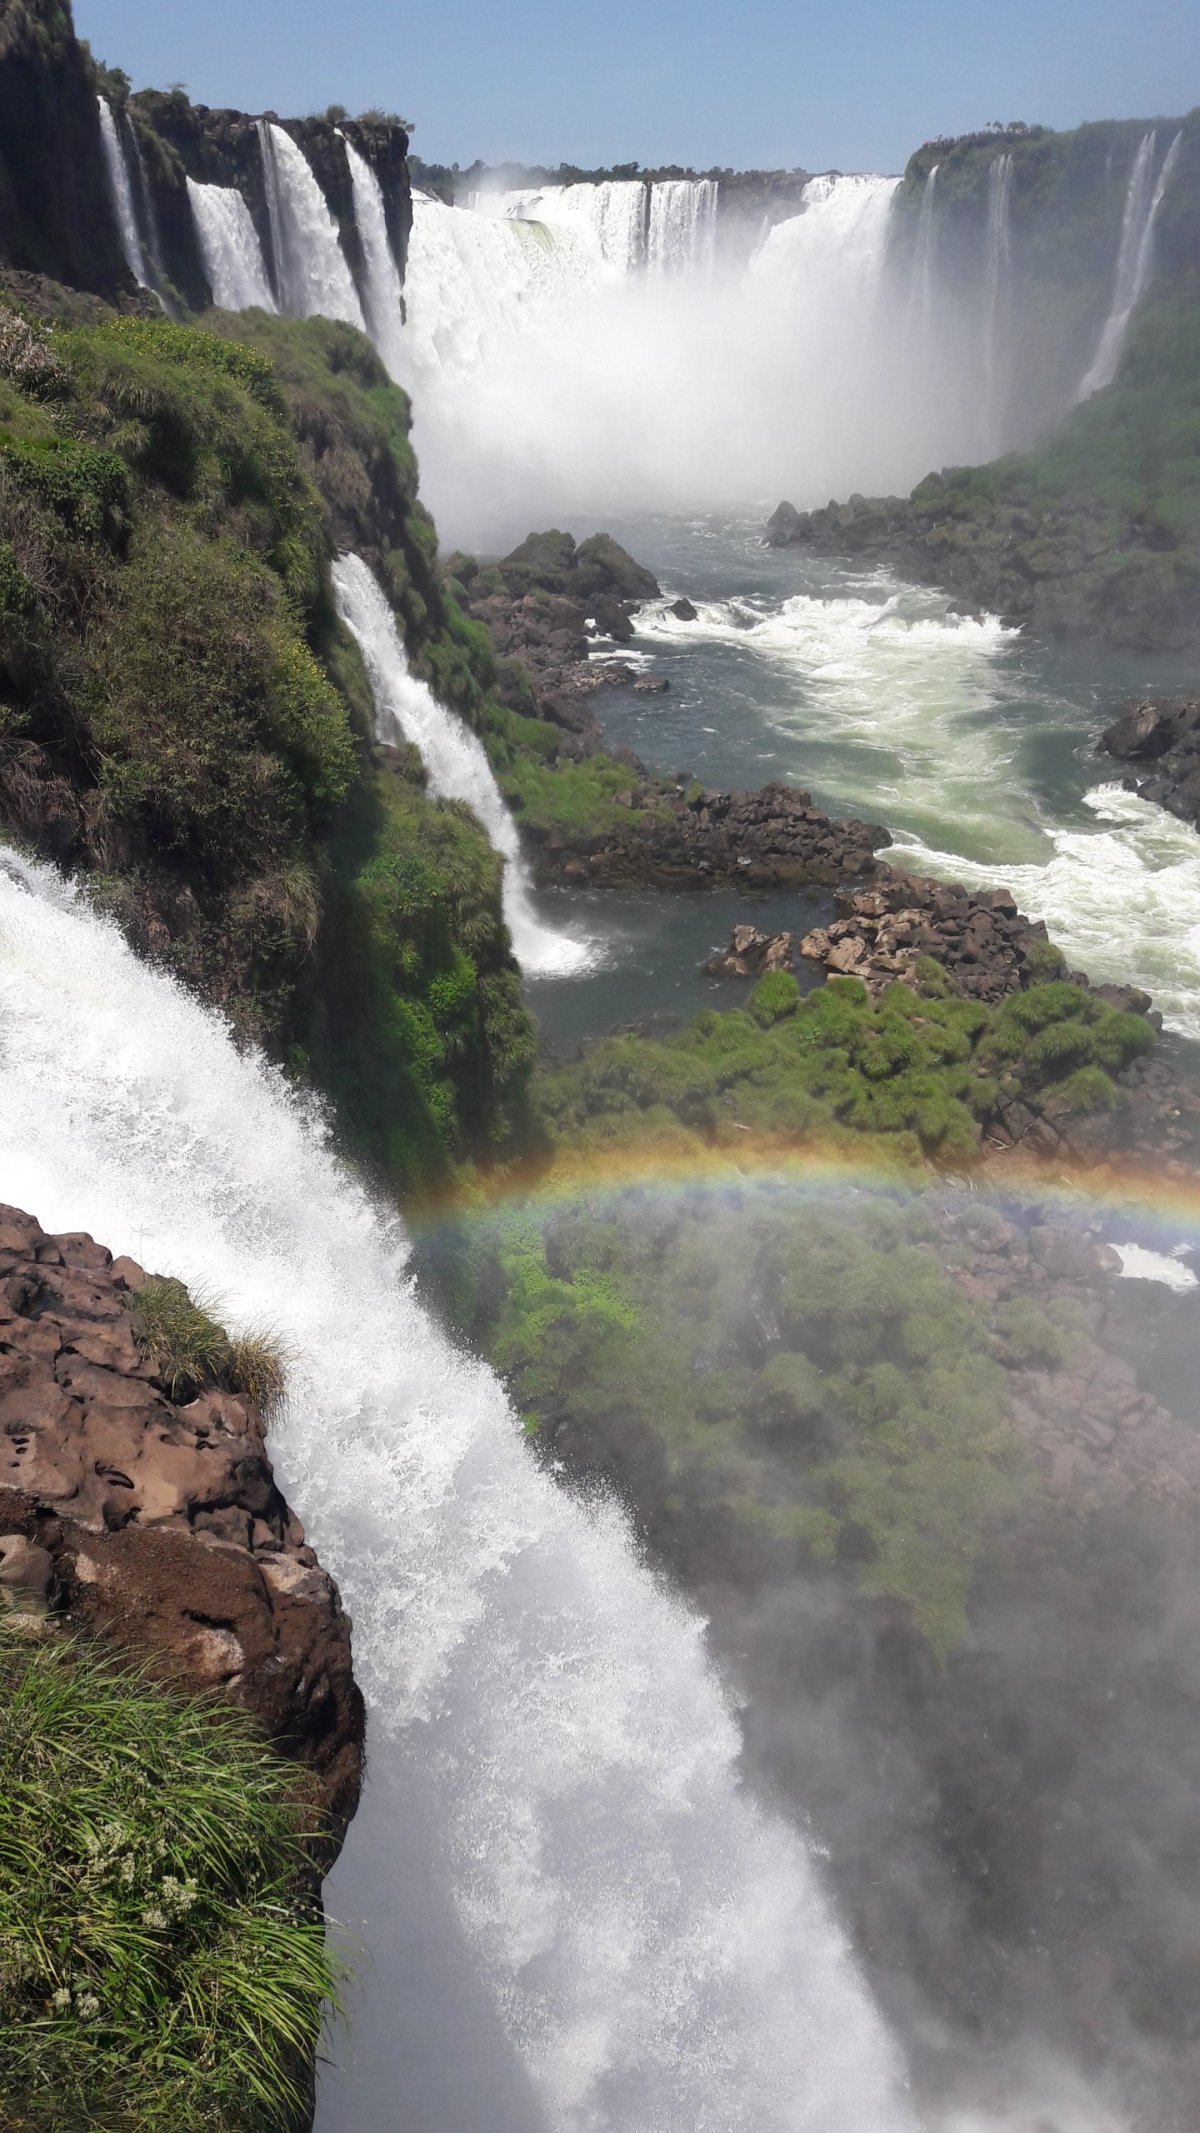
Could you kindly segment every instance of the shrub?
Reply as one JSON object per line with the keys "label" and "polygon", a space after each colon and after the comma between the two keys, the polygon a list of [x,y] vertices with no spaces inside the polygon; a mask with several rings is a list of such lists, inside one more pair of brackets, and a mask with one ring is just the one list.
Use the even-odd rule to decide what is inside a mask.
{"label": "shrub", "polygon": [[284,2133],[303,2112],[308,2064],[339,1986],[339,1963],[327,1950],[319,1911],[305,1893],[311,1874],[297,1774],[264,1745],[244,1715],[191,1699],[57,1633],[30,1643],[0,1620],[0,2090],[23,2133],[59,2133],[91,2127],[124,2133]]}
{"label": "shrub", "polygon": [[755,1021],[766,1027],[795,1013],[800,1003],[800,991],[795,977],[785,971],[774,971],[764,976],[755,986],[748,1004],[748,1011]]}
{"label": "shrub", "polygon": [[288,1354],[278,1335],[259,1329],[231,1339],[204,1300],[198,1300],[181,1281],[173,1277],[152,1276],[128,1300],[136,1339],[153,1363],[172,1400],[182,1404],[214,1384],[252,1399],[265,1414],[280,1403],[285,1393]]}

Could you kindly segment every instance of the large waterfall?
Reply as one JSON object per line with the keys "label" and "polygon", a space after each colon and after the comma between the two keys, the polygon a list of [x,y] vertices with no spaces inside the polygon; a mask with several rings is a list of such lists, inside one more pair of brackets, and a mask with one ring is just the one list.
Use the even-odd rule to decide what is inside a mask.
{"label": "large waterfall", "polygon": [[427,684],[412,674],[392,610],[368,566],[358,556],[345,555],[332,566],[339,613],[361,648],[375,699],[378,738],[391,744],[404,740],[418,749],[436,796],[464,802],[478,818],[504,862],[504,910],[518,960],[528,975],[562,975],[584,966],[590,954],[586,946],[545,926],[536,915],[516,827],[501,795],[481,741],[467,726],[437,701]]}
{"label": "large waterfall", "polygon": [[293,317],[318,315],[346,321],[365,330],[363,311],[329,206],[304,154],[283,128],[271,121],[258,122],[273,247],[276,285],[281,309]]}
{"label": "large waterfall", "polygon": [[151,283],[137,220],[130,175],[113,110],[106,97],[98,96],[97,100],[105,160],[111,195],[127,267],[140,286],[150,289]]}
{"label": "large waterfall", "polygon": [[341,135],[351,177],[356,223],[363,249],[366,285],[365,298],[368,326],[372,339],[392,377],[405,382],[410,369],[403,329],[403,297],[401,279],[391,245],[382,190],[377,176],[346,135]]}
{"label": "large waterfall", "polygon": [[251,212],[240,190],[200,183],[188,177],[187,186],[205,268],[215,305],[233,310],[257,307],[273,312],[277,309]]}
{"label": "large waterfall", "polygon": [[928,173],[918,214],[909,297],[910,313],[910,337],[922,361],[932,348],[937,290],[937,183],[940,166],[935,164]]}
{"label": "large waterfall", "polygon": [[[551,2129],[574,2133],[909,2133],[891,2046],[858,1978],[804,1842],[754,1806],[737,1783],[738,1730],[704,1660],[700,1623],[644,1570],[613,1511],[581,1506],[537,1466],[495,1377],[457,1351],[413,1297],[400,1224],[375,1209],[282,1078],[164,972],[140,964],[118,934],[51,874],[0,858],[0,1108],[6,1124],[5,1194],[54,1229],[88,1229],[115,1249],[204,1285],[230,1319],[272,1324],[293,1357],[288,1405],[272,1441],[282,1479],[353,1610],[357,1667],[371,1708],[371,1780],[395,1805],[424,1801],[432,1834],[428,1858]],[[414,1894],[386,1838],[372,1868],[387,1902],[419,1933]],[[387,2003],[395,1987],[378,1949],[360,1990]],[[357,2133],[379,2133],[405,2115],[398,2107],[380,2119],[353,2118]]]}
{"label": "large waterfall", "polygon": [[1151,184],[1157,134],[1152,130],[1141,141],[1132,167],[1125,198],[1119,250],[1111,304],[1093,361],[1081,383],[1078,398],[1085,399],[1114,381],[1132,316],[1147,291],[1153,262],[1154,227],[1182,141],[1182,133],[1177,133],[1167,152],[1156,183]]}

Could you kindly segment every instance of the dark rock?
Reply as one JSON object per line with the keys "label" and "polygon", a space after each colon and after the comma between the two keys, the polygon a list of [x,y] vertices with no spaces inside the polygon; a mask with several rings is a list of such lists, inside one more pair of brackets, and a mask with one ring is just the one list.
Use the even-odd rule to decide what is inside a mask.
{"label": "dark rock", "polygon": [[692,621],[698,619],[698,611],[687,598],[681,598],[669,605],[668,612],[675,618],[682,621]]}
{"label": "dark rock", "polygon": [[0,1215],[0,1591],[18,1609],[53,1607],[200,1690],[218,1689],[254,1712],[280,1749],[306,1763],[320,1782],[335,1841],[355,1809],[361,1778],[364,1706],[352,1674],[350,1628],[334,1583],[320,1567],[273,1478],[261,1415],[247,1398],[214,1387],[184,1405],[174,1403],[137,1344],[127,1298],[145,1279],[133,1261],[116,1261],[87,1235],[49,1237],[23,1212],[3,1206]]}

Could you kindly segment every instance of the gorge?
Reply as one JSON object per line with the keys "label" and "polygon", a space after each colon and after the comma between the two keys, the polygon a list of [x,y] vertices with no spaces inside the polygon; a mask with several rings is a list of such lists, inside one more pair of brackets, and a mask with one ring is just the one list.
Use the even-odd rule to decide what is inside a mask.
{"label": "gorge", "polygon": [[[399,120],[217,111],[100,71],[40,0],[0,51],[0,1196],[68,1243],[80,1234],[187,1285],[221,1326],[266,1328],[286,1386],[268,1421],[273,1468],[308,1537],[296,1574],[338,1581],[368,1715],[368,1787],[324,1901],[364,1943],[318,2078],[318,2133],[550,2127],[566,2133],[1187,2133],[1200,2091],[1194,2028],[1195,1251],[1200,1247],[1200,899],[1193,812],[1124,788],[1093,751],[1129,695],[1177,698],[1164,777],[1190,774],[1197,565],[1194,320],[1200,120],[1003,128],[923,145],[903,174],[498,171],[423,190]],[[198,1511],[206,1558],[250,1512],[235,1491]],[[55,2098],[21,2097],[32,2133],[54,2124]],[[127,1521],[157,1546],[152,1491]],[[76,1615],[64,1585],[36,1637]]]}

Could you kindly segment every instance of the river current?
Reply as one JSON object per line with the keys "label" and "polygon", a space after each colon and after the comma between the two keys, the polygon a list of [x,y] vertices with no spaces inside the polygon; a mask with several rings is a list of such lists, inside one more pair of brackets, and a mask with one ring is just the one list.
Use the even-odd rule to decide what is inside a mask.
{"label": "river current", "polygon": [[[1170,1031],[1200,1039],[1200,854],[1192,828],[1122,789],[1119,766],[1096,752],[1097,738],[1132,693],[1185,687],[1188,678],[1168,657],[1116,652],[1105,646],[1046,647],[990,616],[956,615],[938,592],[904,583],[889,571],[765,546],[762,512],[615,522],[610,529],[659,577],[665,597],[638,616],[633,659],[671,682],[665,696],[607,691],[599,706],[610,746],[631,748],[650,766],[730,788],[779,778],[801,783],[833,815],[857,814],[889,828],[893,863],[977,887],[1005,885],[1093,981],[1134,982],[1152,993]],[[617,913],[610,926],[609,957],[638,970],[634,993],[646,994],[650,963],[661,969],[669,1005],[684,947],[671,924],[648,940]],[[533,1002],[550,1024],[597,1027],[600,1018],[569,1015],[538,986]],[[713,899],[711,924],[682,919],[685,933],[728,937],[727,899]],[[677,620],[668,605],[683,595],[698,609],[695,621]]]}

